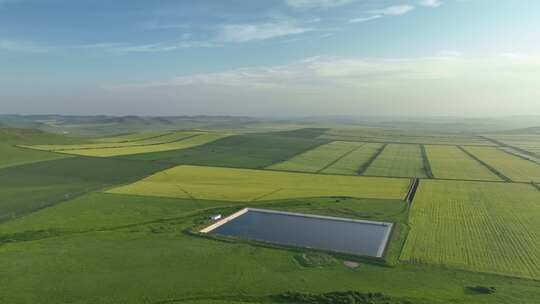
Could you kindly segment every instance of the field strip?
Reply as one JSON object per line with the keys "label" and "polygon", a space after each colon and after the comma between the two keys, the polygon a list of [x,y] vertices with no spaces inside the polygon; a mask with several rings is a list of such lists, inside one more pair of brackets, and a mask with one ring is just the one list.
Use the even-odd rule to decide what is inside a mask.
{"label": "field strip", "polygon": [[465,152],[457,146],[451,147],[446,147],[427,145],[425,147],[426,154],[430,161],[430,165],[432,173],[436,179],[472,180],[484,181],[503,181],[499,176],[495,174],[485,166]]}
{"label": "field strip", "polygon": [[112,157],[116,156],[149,153],[174,150],[180,150],[202,145],[212,142],[225,137],[230,136],[230,134],[218,133],[204,133],[206,134],[201,134],[180,140],[171,143],[139,146],[135,147],[124,147],[104,149],[75,150],[65,151],[63,152],[70,154],[94,157]]}
{"label": "field strip", "polygon": [[425,178],[426,174],[423,165],[423,161],[421,153],[421,146],[416,144],[412,145],[408,144],[389,144],[371,164],[363,175],[370,176],[406,177],[416,177]]}
{"label": "field strip", "polygon": [[[298,173],[278,171],[245,169],[238,169],[181,165],[158,173],[131,184],[111,189],[107,193],[185,198],[189,198],[186,192],[199,199],[245,202],[251,202],[255,200],[276,200],[292,198],[342,196],[346,197],[369,198],[382,198],[403,200],[409,188],[410,179],[315,174],[311,173]],[[185,191],[180,191],[179,186]]]}
{"label": "field strip", "polygon": [[483,138],[494,143],[498,146],[508,147],[518,151],[524,154],[529,155],[535,157],[540,157],[540,154],[523,149],[500,141],[496,139],[484,136],[480,136]]}
{"label": "field strip", "polygon": [[320,173],[338,162],[347,156],[358,150],[364,146],[366,145],[364,144],[361,145],[352,149],[339,157],[322,168],[315,173]]}
{"label": "field strip", "polygon": [[[94,144],[97,146],[92,147],[91,145],[87,146],[83,145],[80,147],[61,148],[61,146],[58,146],[59,148],[46,149],[46,151],[55,152],[62,152],[69,153],[69,151],[80,150],[90,150],[109,149],[122,148],[151,146],[158,145],[174,143],[192,138],[194,137],[204,135],[202,134],[197,134],[187,135],[186,136],[167,141],[161,142],[149,143],[141,144],[117,145],[121,143],[101,144]],[[27,146],[25,147],[33,148],[39,150],[45,150],[40,148],[40,146]],[[166,134],[169,135],[176,133]],[[165,136],[159,136],[164,137]]]}
{"label": "field strip", "polygon": [[481,164],[493,173],[501,178],[504,181],[509,182],[513,181],[508,177],[504,175],[504,174],[488,164],[465,149],[461,146],[458,146],[459,150],[460,149],[470,157],[475,160],[479,163]]}
{"label": "field strip", "polygon": [[424,170],[428,178],[432,179],[433,177],[434,179],[434,174],[433,174],[430,162],[427,154],[426,149],[424,144],[423,144],[419,147],[421,148],[421,152],[423,163]]}
{"label": "field strip", "polygon": [[[176,133],[172,131],[170,132],[165,132],[161,134],[155,135],[149,135],[148,137],[144,137],[132,139],[117,141],[107,141],[107,138],[102,138],[94,140],[97,142],[116,143],[125,143],[141,141],[152,139],[154,139],[169,135],[174,133]],[[135,135],[138,133],[132,133],[130,134],[125,134],[128,135]],[[112,139],[115,137],[111,137],[108,139]]]}
{"label": "field strip", "polygon": [[361,175],[365,173],[371,165],[380,155],[386,148],[388,145],[389,144],[385,143],[375,152],[377,153],[373,154],[371,158],[364,164],[358,169],[358,174]]}
{"label": "field strip", "polygon": [[466,150],[503,174],[513,181],[526,182],[540,182],[540,165],[513,155],[502,150],[496,147],[474,148],[469,147],[464,150]]}
{"label": "field strip", "polygon": [[340,141],[333,141],[297,155],[283,162],[269,166],[268,169],[277,170],[297,172],[302,172],[317,173],[341,158],[345,155],[353,150],[358,146],[363,144]]}

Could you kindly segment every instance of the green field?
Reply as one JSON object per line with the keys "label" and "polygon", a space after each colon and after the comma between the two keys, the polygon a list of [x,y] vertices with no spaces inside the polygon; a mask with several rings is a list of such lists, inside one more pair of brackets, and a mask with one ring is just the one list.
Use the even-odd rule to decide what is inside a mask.
{"label": "green field", "polygon": [[250,201],[308,197],[341,196],[365,198],[403,199],[410,183],[407,179],[378,178],[322,175],[254,170],[210,167],[184,166],[179,166],[156,174],[133,184],[109,190],[108,193],[170,197],[247,202]]}
{"label": "green field", "polygon": [[296,155],[329,142],[324,140],[311,139],[311,132],[305,132],[309,136],[305,138],[301,137],[304,133],[298,132],[277,132],[270,134],[248,134],[228,137],[217,140],[208,144],[195,147],[188,149],[127,156],[123,158],[134,160],[142,160],[163,161],[168,163],[187,164],[207,166],[217,166],[247,168],[264,168],[273,164],[284,161]]}
{"label": "green field", "polygon": [[285,161],[268,167],[268,169],[290,171],[318,173],[330,167],[344,157],[352,153],[363,145],[362,143],[336,141],[330,143],[305,152],[290,159]]}
{"label": "green field", "polygon": [[389,144],[367,169],[364,173],[365,175],[380,176],[409,177],[426,177],[426,173],[423,166],[423,161],[421,151],[419,145],[399,144]]}
{"label": "green field", "polygon": [[401,258],[412,263],[424,263],[439,264],[474,271],[479,271],[537,279],[540,279],[540,212],[540,192],[531,185],[474,182],[442,181],[423,181],[416,196],[410,216],[410,231]]}
{"label": "green field", "polygon": [[46,161],[30,164],[0,169],[0,218],[0,222],[20,216],[44,208],[85,193],[106,187],[130,182],[168,167],[162,164],[143,162],[138,163],[121,160],[86,158],[72,157],[58,160]]}
{"label": "green field", "polygon": [[439,178],[450,179],[500,181],[501,179],[487,168],[472,158],[457,147],[451,146],[435,146],[431,145],[426,147],[426,151],[432,172],[435,178]]}
{"label": "green field", "polygon": [[465,149],[513,181],[522,182],[540,181],[540,166],[532,161],[528,161],[496,148],[480,147],[466,147]]}
{"label": "green field", "polygon": [[381,148],[382,144],[374,143],[365,143],[360,146],[338,160],[330,166],[322,171],[322,173],[332,174],[353,175],[357,175],[362,167],[363,168],[379,149]]}
{"label": "green field", "polygon": [[393,129],[371,128],[341,128],[337,129],[330,129],[320,137],[325,139],[351,141],[372,142],[395,143],[437,144],[448,145],[481,145],[492,146],[494,144],[488,140],[474,135],[465,135],[442,133],[436,133],[421,131],[405,131]]}
{"label": "green field", "polygon": [[498,141],[504,144],[524,150],[530,153],[536,154],[536,156],[540,157],[540,135],[536,134],[524,135],[515,134],[513,135],[499,135],[487,136]]}
{"label": "green field", "polygon": [[[439,134],[376,130],[380,143],[334,141],[320,138],[341,130],[312,127],[289,131],[290,125],[270,124],[264,128],[281,131],[232,135],[190,147],[174,146],[173,150],[117,155],[98,145],[120,145],[127,152],[166,145],[163,140],[180,140],[172,144],[184,143],[206,135],[232,134],[227,131],[156,131],[105,137],[77,138],[26,130],[0,130],[2,161],[7,167],[0,169],[0,303],[155,304],[159,303],[240,304],[289,303],[278,295],[290,291],[314,295],[352,290],[364,294],[381,292],[389,298],[373,304],[435,304],[470,303],[475,304],[538,303],[540,298],[540,204],[540,191],[531,184],[499,181],[486,167],[456,146],[456,142],[474,143],[479,138],[473,135],[447,135],[438,139]],[[261,243],[238,239],[225,239],[196,235],[190,232],[209,224],[209,215],[227,215],[246,207],[250,207],[395,223],[385,260],[379,260]],[[355,176],[366,168],[395,176],[414,176],[424,173],[424,161],[419,144],[395,144],[401,133],[404,140],[428,141],[426,148],[434,177],[463,180],[421,180],[419,190],[411,206],[404,200],[411,178]],[[78,151],[99,152],[101,157],[86,157],[19,148],[15,145],[76,147]],[[314,173],[289,172],[264,169],[294,160]],[[475,286],[496,286],[495,294],[482,294],[473,290]],[[360,267],[348,268],[344,261],[356,261]],[[365,133],[355,133],[347,129],[343,133],[365,138]],[[329,263],[307,263],[305,256],[321,261]],[[190,138],[179,138],[190,132],[203,134]],[[527,161],[506,153],[513,160]],[[463,181],[484,178],[486,182]],[[455,142],[443,147],[440,142]]]}

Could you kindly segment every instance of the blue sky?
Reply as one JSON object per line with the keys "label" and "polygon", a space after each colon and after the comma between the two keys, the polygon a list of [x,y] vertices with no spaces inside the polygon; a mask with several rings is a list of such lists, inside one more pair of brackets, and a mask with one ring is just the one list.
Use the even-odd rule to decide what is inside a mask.
{"label": "blue sky", "polygon": [[402,0],[195,0],[0,0],[0,113],[127,114],[151,115],[216,114],[245,115],[309,115],[332,114],[372,115],[464,115],[469,116],[540,113],[540,0]]}

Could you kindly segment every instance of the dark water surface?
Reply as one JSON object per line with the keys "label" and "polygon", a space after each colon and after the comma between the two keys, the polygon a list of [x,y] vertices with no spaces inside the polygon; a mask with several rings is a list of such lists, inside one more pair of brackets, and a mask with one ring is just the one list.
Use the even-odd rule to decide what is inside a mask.
{"label": "dark water surface", "polygon": [[333,251],[352,254],[378,257],[382,256],[391,228],[391,224],[387,223],[354,221],[354,220],[311,217],[307,215],[274,213],[272,211],[256,210],[249,210],[248,212],[214,229],[211,233],[222,235],[233,236],[279,244]]}

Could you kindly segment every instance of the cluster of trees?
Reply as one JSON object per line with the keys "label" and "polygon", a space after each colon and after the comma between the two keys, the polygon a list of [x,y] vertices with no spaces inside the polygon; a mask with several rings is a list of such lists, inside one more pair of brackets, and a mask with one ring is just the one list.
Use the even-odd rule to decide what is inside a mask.
{"label": "cluster of trees", "polygon": [[407,300],[401,300],[388,297],[381,293],[362,293],[354,291],[346,291],[344,292],[333,292],[321,294],[315,294],[295,292],[288,292],[281,295],[281,299],[286,302],[291,303],[327,304],[414,304]]}

